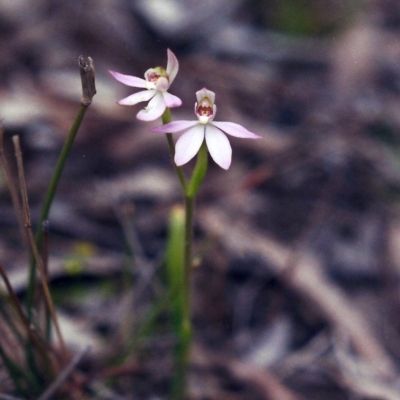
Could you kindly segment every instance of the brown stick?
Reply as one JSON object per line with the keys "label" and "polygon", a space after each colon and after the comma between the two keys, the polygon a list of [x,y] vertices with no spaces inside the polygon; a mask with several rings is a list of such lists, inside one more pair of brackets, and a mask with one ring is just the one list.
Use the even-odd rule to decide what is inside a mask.
{"label": "brown stick", "polygon": [[22,153],[18,136],[13,136],[14,145],[17,161],[20,188],[23,205],[25,223],[25,227],[27,231],[29,243],[37,264],[40,278],[47,306],[51,316],[62,351],[65,361],[67,358],[67,351],[64,340],[62,336],[54,306],[49,289],[49,287],[47,283],[46,274],[42,259],[38,251],[35,241],[31,223],[28,200],[23,167]]}
{"label": "brown stick", "polygon": [[5,156],[4,153],[3,138],[4,140],[4,130],[0,120],[0,162],[2,167],[4,171],[6,181],[9,192],[10,192],[11,198],[21,234],[21,237],[26,244],[26,237],[24,228],[24,224],[21,211],[22,209],[21,204],[16,186],[13,184],[12,175]]}
{"label": "brown stick", "polygon": [[45,391],[37,400],[48,400],[53,397],[55,393],[59,388],[68,378],[74,371],[74,370],[84,356],[88,352],[89,348],[87,347],[77,354],[69,364],[65,368],[59,375],[55,380]]}

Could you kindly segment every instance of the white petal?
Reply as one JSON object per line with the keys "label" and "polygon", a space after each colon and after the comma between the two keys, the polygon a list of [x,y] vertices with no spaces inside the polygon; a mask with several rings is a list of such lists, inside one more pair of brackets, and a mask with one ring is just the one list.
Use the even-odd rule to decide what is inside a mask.
{"label": "white petal", "polygon": [[152,99],[149,103],[147,107],[146,107],[137,114],[137,118],[140,120],[145,121],[152,121],[158,118],[162,115],[166,108],[163,97],[158,91],[157,93]]}
{"label": "white petal", "polygon": [[232,136],[241,138],[258,139],[262,137],[254,133],[247,130],[247,129],[240,125],[235,123],[229,122],[217,122],[213,121],[212,124],[227,134],[228,134]]}
{"label": "white petal", "polygon": [[122,83],[128,86],[141,88],[145,88],[146,86],[146,82],[144,79],[132,76],[126,75],[113,71],[109,70],[110,74],[117,80]]}
{"label": "white petal", "polygon": [[164,101],[167,107],[173,108],[178,107],[182,105],[182,103],[181,99],[167,92],[163,92],[162,94],[164,98]]}
{"label": "white petal", "polygon": [[196,125],[190,128],[185,132],[180,137],[176,143],[175,148],[175,157],[174,159],[177,166],[181,166],[191,160],[196,154],[199,150],[204,139],[204,130],[205,126],[201,124],[196,123]]}
{"label": "white petal", "polygon": [[190,128],[198,124],[198,121],[173,121],[173,122],[157,127],[151,129],[152,132],[161,133],[174,133],[182,131]]}
{"label": "white petal", "polygon": [[167,51],[168,57],[168,61],[166,71],[169,77],[169,85],[171,85],[177,74],[179,69],[179,65],[178,61],[176,57],[172,51],[168,49]]}
{"label": "white petal", "polygon": [[210,124],[206,124],[206,132],[205,136],[208,149],[213,160],[221,167],[226,170],[230,167],[231,162],[232,150],[228,139],[222,131]]}
{"label": "white petal", "polygon": [[155,88],[160,91],[165,91],[169,89],[170,84],[167,78],[165,77],[159,77],[155,85]]}
{"label": "white petal", "polygon": [[123,105],[131,106],[141,102],[150,100],[152,98],[156,95],[157,91],[155,90],[148,90],[144,91],[141,91],[131,95],[123,99],[118,101],[118,104]]}

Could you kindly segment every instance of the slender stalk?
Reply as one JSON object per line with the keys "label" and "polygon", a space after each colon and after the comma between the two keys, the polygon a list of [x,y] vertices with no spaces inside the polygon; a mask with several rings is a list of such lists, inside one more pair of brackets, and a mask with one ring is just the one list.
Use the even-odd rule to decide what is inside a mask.
{"label": "slender stalk", "polygon": [[22,239],[26,244],[26,239],[22,214],[22,209],[21,204],[16,186],[14,184],[12,179],[12,175],[5,156],[4,153],[3,141],[4,137],[4,130],[0,120],[0,162],[4,171],[6,181],[11,197],[14,209],[18,223],[21,234]]}
{"label": "slender stalk", "polygon": [[13,289],[3,266],[0,263],[0,274],[5,284],[7,290],[11,299],[11,303],[15,309],[18,315],[27,334],[36,348],[45,360],[48,358],[44,344],[40,341],[32,328],[29,324],[29,321],[24,313],[17,296]]}
{"label": "slender stalk", "polygon": [[[11,305],[15,308],[26,334],[30,341],[26,344],[27,348],[27,357],[28,363],[32,368],[25,370],[10,360],[4,351],[0,351],[0,356],[5,364],[8,371],[13,378],[15,385],[20,392],[22,388],[19,388],[18,379],[23,378],[32,391],[35,386],[37,390],[40,385],[40,378],[37,373],[36,363],[33,348],[32,350],[31,344],[35,348],[46,368],[48,377],[52,376],[53,372],[51,359],[46,344],[40,339],[35,330],[24,313],[17,296],[13,289],[3,266],[0,263],[0,274],[4,282],[10,297]],[[8,324],[13,331],[21,345],[22,343],[22,338],[11,320],[10,320]],[[32,376],[28,377],[29,372],[33,372]]]}
{"label": "slender stalk", "polygon": [[[0,326],[7,325],[12,332],[13,335],[18,341],[21,346],[25,345],[25,341],[22,334],[17,326],[16,327],[15,315],[8,310],[8,305],[12,302],[9,296],[4,293],[0,293],[0,315],[1,319]],[[2,268],[1,263],[0,268]]]}
{"label": "slender stalk", "polygon": [[[195,197],[200,187],[207,170],[207,151],[206,144],[203,142],[197,157],[197,161],[190,180],[188,183],[181,167],[176,166],[174,161],[175,151],[175,145],[171,133],[166,133],[167,139],[174,168],[181,185],[184,196],[184,208],[183,261],[182,266],[177,265],[172,270],[184,276],[178,277],[172,277],[172,281],[176,281],[181,282],[182,287],[179,288],[179,295],[173,290],[172,296],[174,315],[176,322],[176,331],[178,335],[178,341],[176,349],[176,368],[172,383],[171,398],[174,400],[184,400],[187,395],[187,374],[192,338],[191,309],[191,299],[190,290],[191,282],[192,250],[194,211]],[[163,124],[169,123],[171,119],[170,109],[167,109],[162,117]],[[168,259],[168,262],[177,264],[181,262],[177,256],[174,260]],[[178,242],[171,246],[179,246]],[[174,304],[179,301],[181,304]]]}
{"label": "slender stalk", "polygon": [[177,347],[178,361],[177,369],[175,373],[172,392],[174,400],[182,400],[186,398],[187,392],[187,374],[192,338],[191,309],[191,282],[192,260],[192,253],[193,233],[195,202],[196,195],[200,187],[207,170],[207,149],[204,142],[199,151],[196,164],[189,183],[186,187],[184,195],[185,215],[185,222],[183,244],[183,267],[182,271],[183,275],[181,291],[181,298],[180,313],[179,342]]}
{"label": "slender stalk", "polygon": [[89,106],[81,104],[81,106],[79,110],[75,120],[71,128],[56,165],[53,174],[50,184],[46,193],[46,196],[42,207],[36,235],[38,239],[40,235],[40,245],[42,242],[42,236],[43,222],[48,219],[49,214],[50,210],[60,179],[62,172],[78,131],[87,110]]}
{"label": "slender stalk", "polygon": [[30,379],[22,368],[9,357],[2,344],[0,344],[0,357],[10,377],[14,384],[15,388],[20,394],[26,392],[26,384],[28,383],[30,386],[30,388],[39,387],[32,381]]}
{"label": "slender stalk", "polygon": [[[39,219],[35,237],[36,248],[41,252],[43,237],[43,222],[48,219],[50,210],[58,185],[64,167],[72,146],[88,107],[91,105],[93,96],[96,94],[95,81],[95,74],[93,61],[89,56],[86,61],[81,55],[79,59],[80,74],[82,87],[82,93],[81,104],[74,122],[70,130],[58,160],[49,186],[47,190]],[[26,301],[28,316],[30,322],[32,321],[33,307],[35,288],[36,262],[34,257],[31,257],[30,269]]]}
{"label": "slender stalk", "polygon": [[21,149],[18,136],[14,136],[13,139],[17,160],[18,171],[22,201],[25,220],[25,226],[27,230],[28,238],[35,260],[35,264],[37,264],[47,307],[50,313],[56,332],[63,354],[65,360],[67,357],[67,350],[62,336],[54,306],[47,282],[45,270],[42,259],[39,253],[37,245],[36,245],[32,229],[26,188]]}
{"label": "slender stalk", "polygon": [[183,262],[183,275],[180,299],[183,303],[179,306],[180,312],[180,326],[178,327],[179,335],[179,340],[176,351],[178,358],[172,386],[172,400],[182,400],[186,399],[187,393],[188,364],[189,362],[192,337],[191,308],[190,286],[191,282],[191,267],[192,261],[191,254],[193,230],[194,197],[185,195],[184,203],[185,207],[184,247]]}
{"label": "slender stalk", "polygon": [[[41,255],[43,262],[46,282],[49,286],[48,262],[49,240],[49,221],[45,220],[42,225],[42,232],[43,240],[41,252]],[[44,307],[45,312],[44,315],[44,324],[45,336],[48,343],[51,339],[51,315],[47,312],[47,308]],[[45,296],[42,290],[41,298]],[[44,302],[44,306],[47,304]]]}
{"label": "slender stalk", "polygon": [[[41,211],[36,231],[35,238],[36,247],[41,251],[43,239],[43,222],[48,219],[50,210],[58,185],[65,164],[75,138],[85,114],[88,106],[82,104],[69,133],[58,160],[49,186],[45,198]],[[35,288],[36,264],[34,257],[31,258],[28,288],[26,300],[26,304],[29,320],[32,320],[33,305]]]}
{"label": "slender stalk", "polygon": [[81,352],[74,356],[73,360],[69,363],[59,375],[51,384],[42,394],[37,400],[47,400],[51,399],[59,388],[69,377],[74,371],[74,370],[85,355],[88,352],[89,348],[87,347],[81,351]]}
{"label": "slender stalk", "polygon": [[[171,133],[167,133],[166,136],[170,153],[172,159],[172,163],[177,176],[181,185],[183,192],[185,193],[187,189],[187,183],[185,175],[182,169],[182,168],[177,166],[174,161],[175,151],[175,146],[173,138]],[[162,122],[164,125],[170,122],[171,120],[171,113],[169,108],[166,108],[166,109],[162,116]]]}
{"label": "slender stalk", "polygon": [[[187,295],[184,297],[189,297],[190,273],[192,261],[191,255],[192,251],[193,225],[194,208],[194,204],[195,198],[192,196],[185,195],[185,228],[184,251],[184,271],[185,275],[184,284],[186,288]],[[186,300],[189,302],[189,299]]]}

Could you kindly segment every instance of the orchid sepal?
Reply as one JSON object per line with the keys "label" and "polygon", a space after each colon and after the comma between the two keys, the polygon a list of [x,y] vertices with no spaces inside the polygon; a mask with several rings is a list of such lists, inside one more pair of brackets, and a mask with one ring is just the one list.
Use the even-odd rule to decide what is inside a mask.
{"label": "orchid sepal", "polygon": [[115,71],[109,70],[109,72],[115,79],[124,84],[128,86],[142,88],[147,88],[145,79],[133,76],[125,75]]}

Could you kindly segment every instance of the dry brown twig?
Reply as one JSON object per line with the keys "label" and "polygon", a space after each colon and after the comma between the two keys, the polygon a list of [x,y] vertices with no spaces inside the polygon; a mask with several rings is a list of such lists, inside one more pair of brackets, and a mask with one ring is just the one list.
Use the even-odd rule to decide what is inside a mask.
{"label": "dry brown twig", "polygon": [[277,276],[285,277],[285,284],[287,284],[301,296],[311,302],[331,324],[334,329],[344,337],[348,337],[352,345],[363,359],[374,369],[376,373],[384,378],[391,378],[396,376],[396,368],[386,351],[374,336],[367,321],[360,312],[352,306],[352,302],[347,299],[345,294],[325,277],[323,270],[317,259],[309,254],[300,253],[297,262],[298,266],[292,270],[290,276],[286,276],[285,269],[288,260],[291,256],[291,250],[283,245],[264,235],[257,233],[249,226],[239,221],[234,223],[221,210],[209,209],[201,214],[199,220],[204,230],[219,238],[224,245],[233,253],[238,255],[249,254],[255,254],[265,259],[268,267],[272,269]]}
{"label": "dry brown twig", "polygon": [[36,245],[31,223],[27,193],[23,166],[22,153],[18,136],[14,136],[13,139],[17,161],[20,189],[22,199],[25,223],[28,239],[37,264],[43,290],[47,306],[49,310],[56,332],[57,337],[59,341],[63,355],[64,360],[68,359],[68,355],[64,340],[60,329],[57,316],[51,296],[46,277],[46,273],[43,262]]}
{"label": "dry brown twig", "polygon": [[6,158],[4,152],[4,129],[1,120],[0,123],[0,162],[3,169],[8,189],[10,193],[12,202],[19,226],[21,234],[21,238],[25,239],[26,238],[25,234],[23,217],[21,211],[22,209],[21,204],[16,186],[13,183],[12,175]]}
{"label": "dry brown twig", "polygon": [[56,392],[60,387],[68,378],[74,371],[74,370],[85,355],[88,352],[89,348],[85,348],[75,356],[72,360],[58,376],[55,380],[45,391],[37,400],[47,400],[51,399]]}

